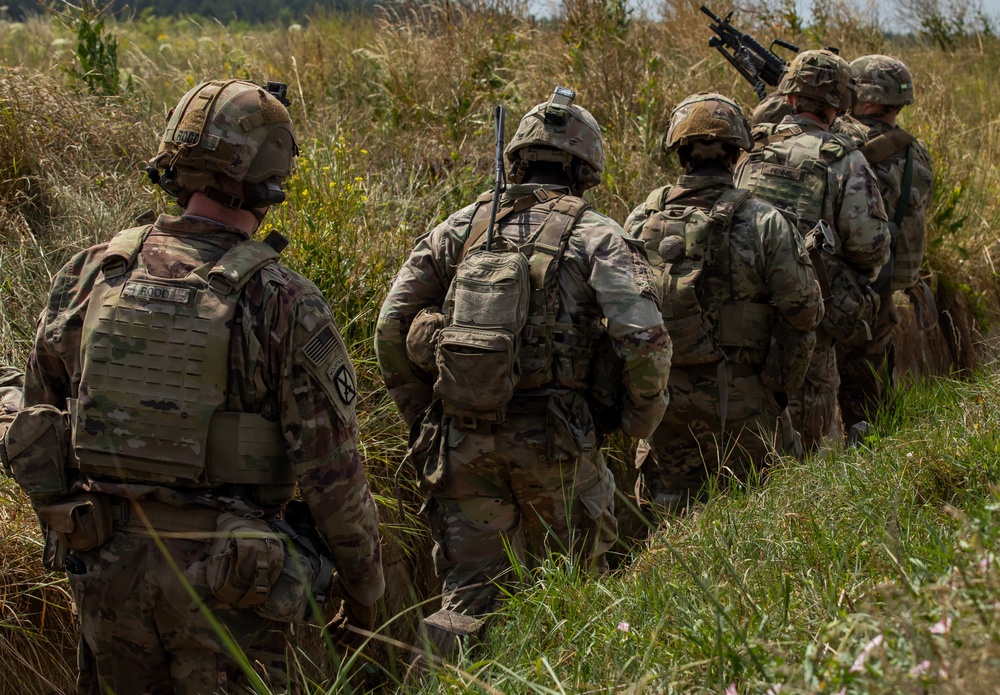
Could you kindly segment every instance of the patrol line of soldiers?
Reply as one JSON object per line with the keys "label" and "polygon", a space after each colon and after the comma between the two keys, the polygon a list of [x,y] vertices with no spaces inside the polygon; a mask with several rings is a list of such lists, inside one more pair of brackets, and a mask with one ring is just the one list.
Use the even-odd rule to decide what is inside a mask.
{"label": "patrol line of soldiers", "polygon": [[[793,113],[752,132],[738,104],[717,93],[693,94],[674,109],[662,148],[678,156],[684,172],[675,184],[654,190],[629,216],[624,230],[580,197],[601,181],[605,154],[599,124],[564,88],[526,114],[505,150],[510,182],[495,207],[486,193],[420,238],[392,285],[379,317],[375,348],[386,387],[412,431],[408,455],[425,495],[435,566],[444,583],[442,609],[424,621],[426,645],[447,658],[479,627],[512,574],[512,556],[529,566],[550,552],[565,553],[601,573],[616,537],[615,482],[600,452],[604,434],[617,429],[638,440],[639,498],[667,511],[682,508],[723,469],[741,478],[782,452],[797,455],[843,437],[836,429],[837,364],[884,387],[891,369],[891,290],[912,282],[920,263],[924,211],[931,182],[926,149],[893,125],[897,111],[912,100],[912,81],[901,62],[879,55],[848,63],[826,51],[807,51],[793,60],[781,92]],[[316,621],[308,598],[332,594],[338,611],[325,630],[342,645],[375,626],[373,607],[384,591],[377,514],[357,451],[356,378],[328,305],[314,285],[277,262],[283,239],[251,240],[269,206],[278,203],[297,148],[281,90],[233,80],[198,84],[173,109],[149,175],[184,208],[76,255],[56,277],[26,369],[23,404],[10,403],[2,462],[28,494],[46,532],[46,564],[66,569],[81,623],[79,692],[232,692],[259,677],[275,691],[299,689],[285,659],[291,623]],[[863,145],[830,129],[852,107]],[[255,673],[243,669],[199,603],[235,640]],[[869,402],[841,406],[851,418],[872,411],[879,393]],[[861,152],[874,142],[879,157],[877,176]],[[328,587],[331,568],[316,546],[326,545],[338,578]]]}

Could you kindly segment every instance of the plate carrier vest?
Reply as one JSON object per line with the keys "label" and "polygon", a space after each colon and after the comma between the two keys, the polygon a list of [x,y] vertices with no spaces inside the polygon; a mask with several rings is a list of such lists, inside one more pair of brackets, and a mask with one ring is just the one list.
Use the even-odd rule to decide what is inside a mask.
{"label": "plate carrier vest", "polygon": [[82,375],[78,399],[70,401],[72,444],[81,472],[132,482],[144,482],[196,488],[213,488],[225,483],[268,486],[267,498],[291,499],[296,481],[285,451],[280,425],[257,414],[227,411],[230,341],[235,311],[242,289],[255,274],[278,257],[278,252],[266,243],[252,240],[237,244],[214,263],[206,263],[180,279],[150,276],[139,252],[152,226],[123,230],[112,239],[101,263],[101,272],[90,298],[81,339]]}
{"label": "plate carrier vest", "polygon": [[649,251],[650,262],[661,275],[663,284],[662,312],[665,326],[673,341],[673,365],[684,366],[714,363],[728,358],[740,347],[752,365],[762,363],[768,350],[775,309],[770,303],[733,301],[729,238],[728,232],[738,211],[750,197],[750,192],[742,189],[728,189],[721,195],[708,213],[699,206],[672,202],[683,189],[667,186],[654,190],[648,197],[645,206],[647,218],[641,229],[641,237]]}

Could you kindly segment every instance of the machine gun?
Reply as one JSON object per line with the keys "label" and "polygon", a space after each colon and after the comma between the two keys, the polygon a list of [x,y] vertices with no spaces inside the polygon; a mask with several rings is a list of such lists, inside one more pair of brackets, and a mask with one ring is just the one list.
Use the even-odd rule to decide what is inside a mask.
{"label": "machine gun", "polygon": [[774,39],[768,49],[748,34],[738,30],[730,23],[734,12],[730,11],[724,18],[720,18],[706,6],[702,5],[700,10],[713,20],[708,26],[716,35],[709,40],[709,46],[716,48],[737,71],[745,79],[752,85],[760,100],[766,97],[766,85],[777,87],[784,74],[788,63],[773,51],[775,45],[797,53],[798,47],[780,39]]}

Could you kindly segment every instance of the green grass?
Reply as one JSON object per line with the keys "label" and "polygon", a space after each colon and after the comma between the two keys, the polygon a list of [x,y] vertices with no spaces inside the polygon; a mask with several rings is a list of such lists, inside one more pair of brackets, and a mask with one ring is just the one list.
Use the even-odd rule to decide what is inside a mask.
{"label": "green grass", "polygon": [[[727,491],[658,530],[634,565],[599,581],[589,580],[557,557],[526,580],[523,590],[509,597],[483,644],[473,650],[461,667],[504,692],[627,692],[722,693],[732,684],[739,693],[764,693],[780,684],[782,692],[992,692],[993,680],[982,680],[1000,664],[999,546],[1000,506],[995,487],[1000,477],[1000,377],[990,374],[965,382],[944,381],[916,388],[902,397],[894,422],[881,422],[864,446],[822,461],[786,462],[763,485]],[[463,687],[469,683],[450,674],[429,690]]]}

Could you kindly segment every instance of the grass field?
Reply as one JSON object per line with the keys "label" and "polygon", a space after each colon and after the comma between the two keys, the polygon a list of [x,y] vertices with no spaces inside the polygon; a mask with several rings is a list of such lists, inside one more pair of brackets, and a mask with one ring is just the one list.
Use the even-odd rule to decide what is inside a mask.
{"label": "grass field", "polygon": [[[675,162],[662,169],[651,155],[675,102],[698,90],[722,91],[753,107],[753,93],[706,43],[709,33],[695,3],[679,2],[658,22],[643,20],[616,0],[567,0],[556,19],[535,22],[501,0],[488,6],[438,2],[407,6],[372,17],[321,16],[299,26],[227,26],[199,18],[110,21],[100,30],[117,38],[117,69],[109,71],[107,57],[77,55],[79,18],[64,14],[0,28],[0,362],[23,365],[51,276],[73,252],[109,237],[147,209],[171,209],[141,173],[172,103],[202,79],[235,77],[287,81],[302,155],[288,184],[289,201],[266,219],[292,239],[285,260],[317,283],[334,306],[360,376],[362,449],[382,507],[388,558],[426,592],[426,534],[415,513],[420,502],[404,481],[404,515],[396,510],[394,477],[405,446],[405,431],[378,378],[370,341],[381,299],[414,239],[488,186],[492,167],[492,106],[501,101],[508,109],[508,134],[519,116],[561,84],[573,87],[604,128],[609,161],[602,186],[588,194],[593,205],[619,220],[654,187],[677,176]],[[526,590],[510,599],[483,646],[425,687],[460,692],[470,688],[508,692],[728,692],[844,692],[994,692],[989,673],[998,667],[995,596],[1000,578],[996,561],[997,380],[987,368],[977,378],[924,385],[905,396],[894,420],[881,423],[867,447],[825,462],[785,467],[749,491],[730,490],[639,547],[623,547],[628,566],[602,582],[586,582],[558,558],[522,580]],[[957,36],[950,51],[923,39],[892,40],[849,12],[831,12],[810,28],[777,14],[737,16],[766,43],[778,35],[809,49],[836,44],[847,57],[880,51],[904,58],[916,78],[917,105],[903,111],[902,124],[929,143],[939,179],[930,221],[927,265],[939,283],[964,296],[982,334],[998,306],[995,270],[1000,202],[1000,96],[993,86],[1000,64],[1000,41],[988,34]],[[64,582],[42,572],[33,521],[8,480],[0,483],[0,661],[0,693],[66,690],[74,632]],[[131,84],[109,96],[94,95],[80,74],[112,76],[101,85]],[[624,450],[610,450],[622,489],[631,488]],[[374,681],[396,688],[400,671],[371,666]],[[396,588],[389,612],[411,602],[409,585]]]}

